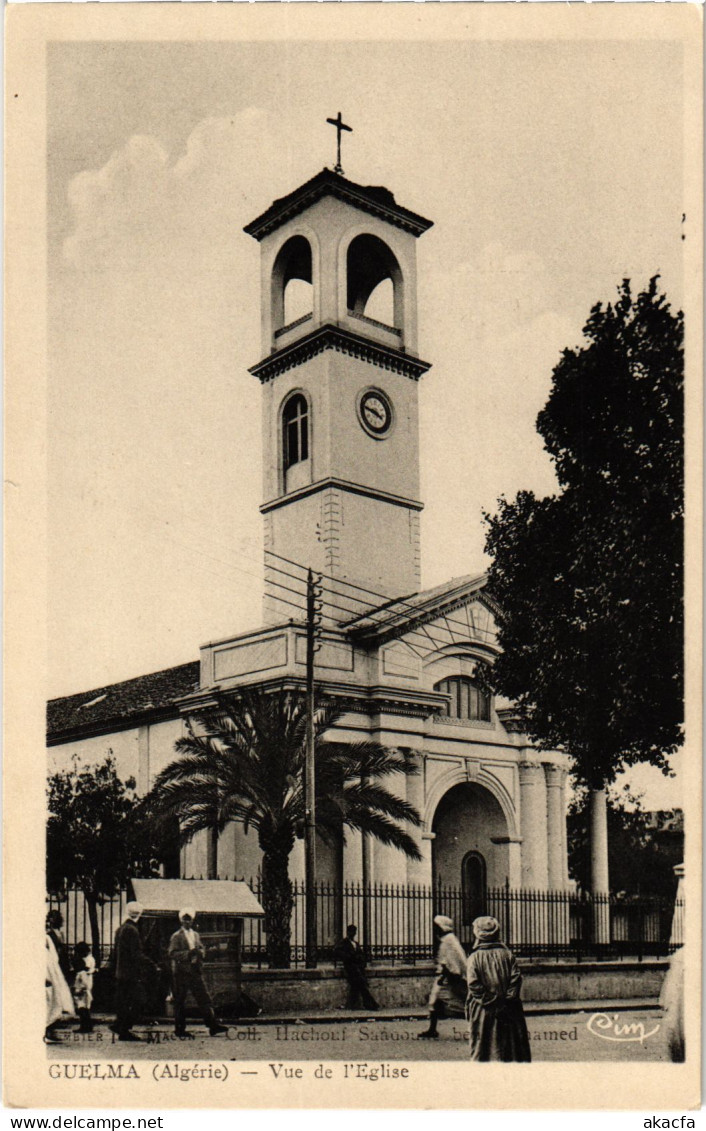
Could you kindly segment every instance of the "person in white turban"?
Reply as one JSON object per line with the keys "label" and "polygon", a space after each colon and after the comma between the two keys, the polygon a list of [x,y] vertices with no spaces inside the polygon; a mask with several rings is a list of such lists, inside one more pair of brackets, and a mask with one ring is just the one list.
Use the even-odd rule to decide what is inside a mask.
{"label": "person in white turban", "polygon": [[470,1059],[480,1061],[531,1061],[529,1038],[520,996],[522,978],[514,955],[500,940],[500,925],[492,916],[482,916],[473,921],[474,946],[467,963]]}
{"label": "person in white turban", "polygon": [[133,1027],[140,1015],[144,998],[143,983],[148,977],[157,974],[157,967],[143,951],[141,936],[137,925],[144,909],[138,901],[131,901],[126,904],[123,923],[115,935],[114,952],[116,985],[115,994],[115,1005],[116,1019],[112,1029],[120,1041],[139,1041],[143,1039],[133,1032]]}
{"label": "person in white turban", "polygon": [[168,950],[172,980],[172,995],[174,1006],[175,1034],[182,1038],[188,1036],[186,1029],[186,998],[190,991],[199,1008],[211,1036],[227,1032],[227,1026],[222,1025],[216,1017],[212,1001],[203,979],[203,960],[206,954],[199,933],[194,929],[195,909],[186,906],[179,912],[180,928],[171,937]]}
{"label": "person in white turban", "polygon": [[454,931],[454,923],[447,915],[437,915],[434,919],[435,930],[439,937],[435,978],[429,998],[429,1027],[419,1035],[419,1039],[438,1039],[439,1035],[437,1030],[438,1020],[446,1015],[465,1017],[466,987],[465,975],[466,967],[466,954]]}

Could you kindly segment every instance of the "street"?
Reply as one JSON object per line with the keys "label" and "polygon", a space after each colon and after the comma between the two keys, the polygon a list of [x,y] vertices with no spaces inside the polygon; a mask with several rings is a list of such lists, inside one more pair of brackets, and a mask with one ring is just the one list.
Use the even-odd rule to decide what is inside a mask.
{"label": "street", "polygon": [[[192,1026],[193,1039],[179,1039],[164,1025],[137,1030],[143,1042],[120,1043],[104,1024],[88,1035],[62,1030],[63,1045],[47,1046],[48,1058],[60,1060],[218,1060],[257,1061],[338,1060],[367,1062],[461,1060],[468,1058],[466,1027],[459,1019],[440,1022],[438,1040],[421,1041],[416,1038],[426,1026],[424,1021],[375,1018],[347,1021],[332,1016],[331,1020],[316,1024],[245,1022],[234,1024],[224,1036],[210,1037],[200,1023]],[[667,1061],[661,1011],[656,1008],[637,1011],[581,1012],[531,1015],[527,1018],[533,1061]]]}

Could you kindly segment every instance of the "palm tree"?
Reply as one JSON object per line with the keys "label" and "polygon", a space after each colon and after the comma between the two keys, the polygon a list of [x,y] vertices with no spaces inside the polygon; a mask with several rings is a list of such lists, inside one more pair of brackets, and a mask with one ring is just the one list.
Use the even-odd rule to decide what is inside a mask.
{"label": "palm tree", "polygon": [[[149,799],[160,822],[179,819],[182,844],[204,829],[219,832],[236,819],[257,829],[262,858],[262,893],[269,965],[289,967],[290,925],[293,902],[288,860],[305,818],[303,787],[306,734],[306,700],[303,694],[283,691],[267,692],[248,689],[193,717],[188,734],[174,744],[179,756],[158,775]],[[338,706],[323,705],[315,713],[316,820],[319,833],[327,841],[341,836],[345,827],[363,832],[417,860],[421,858],[417,845],[402,824],[420,825],[422,819],[415,808],[389,791],[382,779],[418,773],[408,756],[370,741],[351,743],[324,740],[323,736],[346,711]]]}

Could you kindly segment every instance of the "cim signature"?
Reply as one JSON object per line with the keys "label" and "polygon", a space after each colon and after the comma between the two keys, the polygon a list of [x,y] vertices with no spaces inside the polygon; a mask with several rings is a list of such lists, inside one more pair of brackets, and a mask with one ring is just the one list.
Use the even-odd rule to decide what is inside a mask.
{"label": "cim signature", "polygon": [[635,1022],[621,1023],[618,1014],[594,1013],[587,1022],[587,1029],[594,1035],[604,1040],[619,1042],[637,1041],[641,1043],[657,1033],[661,1027],[659,1022],[650,1030],[646,1032],[644,1022]]}

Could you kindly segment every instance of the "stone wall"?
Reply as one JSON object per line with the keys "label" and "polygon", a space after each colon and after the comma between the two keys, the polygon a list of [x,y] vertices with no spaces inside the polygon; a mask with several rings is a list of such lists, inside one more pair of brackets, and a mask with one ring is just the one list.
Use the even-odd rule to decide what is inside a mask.
{"label": "stone wall", "polygon": [[[637,962],[574,963],[570,962],[520,964],[523,972],[523,1001],[545,1003],[611,1000],[657,999],[668,963],[662,960]],[[243,974],[243,987],[258,1003],[265,1013],[283,1013],[301,1010],[310,1012],[334,1010],[345,1005],[346,983],[340,971],[325,968],[314,970],[268,971],[245,970]],[[369,981],[372,993],[382,1008],[425,1008],[433,976],[433,967],[420,965],[415,967],[372,967],[369,971]]]}

